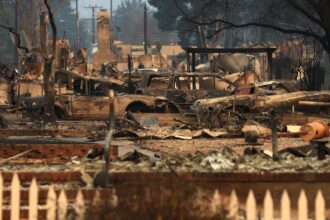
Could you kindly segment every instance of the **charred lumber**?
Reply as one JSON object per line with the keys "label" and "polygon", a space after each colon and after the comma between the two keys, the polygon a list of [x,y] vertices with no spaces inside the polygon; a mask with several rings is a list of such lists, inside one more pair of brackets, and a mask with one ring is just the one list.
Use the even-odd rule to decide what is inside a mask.
{"label": "charred lumber", "polygon": [[326,102],[330,100],[330,91],[326,90],[327,91],[315,91],[309,92],[305,91],[299,92],[295,92],[277,95],[266,96],[250,95],[244,95],[235,97],[231,96],[218,98],[198,100],[195,104],[195,108],[197,106],[198,110],[200,111],[204,109],[211,110],[225,109],[232,108],[234,104],[251,110],[259,110],[266,111],[273,108],[277,109],[284,108],[289,108],[293,105],[298,105],[300,101],[319,102]]}
{"label": "charred lumber", "polygon": [[131,113],[133,112],[127,111],[127,115],[129,119],[132,119],[130,120],[134,123],[137,128],[144,129],[144,128],[140,123],[136,117]]}
{"label": "charred lumber", "polygon": [[130,125],[139,129],[144,129],[144,127],[142,127],[139,123],[138,125],[135,121],[131,120],[121,117],[118,117],[115,119],[120,120],[121,120],[128,123]]}
{"label": "charred lumber", "polygon": [[298,106],[299,102],[316,104],[317,105],[322,104],[321,108],[322,107],[327,107],[327,105],[322,105],[325,103],[330,103],[330,90],[325,91],[310,91],[312,92],[304,91],[294,92],[276,95],[272,95],[268,96],[257,93],[249,95],[229,96],[225,97],[197,100],[192,107],[192,108],[197,114],[201,122],[207,122],[209,117],[213,117],[219,115],[219,112],[230,112],[235,104],[235,117],[238,117],[238,120],[234,121],[229,117],[225,117],[227,116],[221,114],[219,122],[220,127],[224,127],[223,124],[233,125],[233,121],[237,125],[242,124],[242,122],[246,121],[247,117],[251,114],[266,112],[271,109],[282,110],[290,110],[294,106]]}
{"label": "charred lumber", "polygon": [[324,102],[330,100],[330,91],[314,91],[310,92],[296,92],[270,96],[262,97],[257,97],[256,105],[255,107],[260,109],[281,108],[285,108],[298,104],[299,101],[320,101]]}
{"label": "charred lumber", "polygon": [[200,128],[198,123],[188,122],[186,122],[178,118],[174,118],[174,121],[177,122],[181,123],[182,125],[187,127],[188,128],[194,129],[198,129]]}
{"label": "charred lumber", "polygon": [[308,106],[330,106],[330,102],[324,102],[308,101],[299,101],[298,103],[299,105]]}
{"label": "charred lumber", "polygon": [[18,159],[18,158],[23,156],[31,152],[32,151],[31,149],[26,151],[25,151],[21,153],[15,155],[6,159],[0,161],[0,164],[5,164],[11,161],[11,160]]}

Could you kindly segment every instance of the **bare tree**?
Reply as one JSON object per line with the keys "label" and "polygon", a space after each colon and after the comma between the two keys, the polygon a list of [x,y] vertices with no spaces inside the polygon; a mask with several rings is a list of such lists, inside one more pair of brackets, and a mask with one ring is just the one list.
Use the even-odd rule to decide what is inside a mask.
{"label": "bare tree", "polygon": [[[26,47],[31,49],[40,47],[40,39],[36,33],[39,33],[40,29],[39,22],[40,15],[44,6],[44,0],[35,0],[31,1],[29,0],[25,0],[15,1],[17,0],[2,1],[0,0],[0,20],[3,25],[10,27],[14,27],[13,23],[15,14],[12,13],[12,10],[8,10],[8,7],[15,8],[17,3],[19,24],[18,30],[14,30],[20,34],[22,42]],[[51,1],[53,13],[58,11],[64,3],[70,0],[57,0],[55,1]],[[12,42],[14,45],[15,41],[14,35],[12,38]]]}
{"label": "bare tree", "polygon": [[[56,45],[57,31],[53,14],[50,6],[47,0],[43,0],[45,11],[42,12],[40,18],[40,45],[44,61],[44,87],[45,95],[44,118],[44,123],[46,124],[49,122],[55,122],[56,119],[54,109],[55,98],[54,83],[54,71],[53,62],[55,58],[56,52]],[[0,27],[7,29],[11,33],[16,37],[17,44],[17,48],[24,50],[25,54],[26,54],[31,50],[27,47],[22,45],[22,32],[11,27],[10,26],[0,25]],[[48,23],[50,23],[52,31],[51,51],[48,50],[49,46],[48,33]],[[25,37],[25,42],[29,41],[28,40],[27,35],[23,34]],[[1,15],[5,18],[5,14]],[[27,43],[28,44],[31,46],[31,43]]]}
{"label": "bare tree", "polygon": [[[242,5],[240,13],[244,12],[244,10],[256,15],[243,17],[240,22],[231,17],[212,18],[202,22],[193,16],[188,15],[178,4],[177,0],[175,0],[177,8],[180,10],[186,20],[196,25],[205,26],[210,26],[215,24],[219,24],[220,28],[218,28],[208,35],[209,38],[227,29],[242,28],[253,26],[275,30],[286,34],[307,36],[314,39],[321,44],[324,49],[330,54],[330,2],[327,0],[274,0],[270,1],[254,0],[245,1],[239,0],[233,0]],[[215,8],[218,0],[210,0],[202,6],[203,10],[207,12],[207,8]],[[259,9],[259,11],[255,11],[255,7]]]}
{"label": "bare tree", "polygon": [[22,42],[21,35],[16,31],[17,30],[9,26],[1,25],[0,26],[1,27],[7,30],[12,34],[13,34],[15,38],[17,43],[16,46],[19,49],[24,50],[25,53],[28,53],[29,51],[30,50],[26,47],[22,45]]}

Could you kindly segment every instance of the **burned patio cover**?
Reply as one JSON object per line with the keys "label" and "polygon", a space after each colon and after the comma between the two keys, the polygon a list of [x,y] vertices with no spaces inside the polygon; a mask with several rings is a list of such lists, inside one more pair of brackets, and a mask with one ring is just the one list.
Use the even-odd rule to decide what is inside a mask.
{"label": "burned patio cover", "polygon": [[[254,53],[266,53],[267,55],[267,61],[268,65],[267,69],[269,79],[273,79],[272,70],[272,53],[276,52],[276,47],[267,47],[263,48],[182,48],[186,51],[187,55],[187,62],[188,72],[193,71],[191,72],[195,72],[196,63],[195,58],[195,53],[200,54],[219,53],[217,54],[226,53],[243,53],[247,54]],[[192,56],[192,61],[190,61],[190,53]]]}

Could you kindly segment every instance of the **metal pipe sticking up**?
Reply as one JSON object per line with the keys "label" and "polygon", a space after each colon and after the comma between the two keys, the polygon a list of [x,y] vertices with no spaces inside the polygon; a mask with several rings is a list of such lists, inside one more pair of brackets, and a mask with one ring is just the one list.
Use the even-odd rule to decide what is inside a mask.
{"label": "metal pipe sticking up", "polygon": [[271,119],[271,127],[270,125],[272,132],[272,146],[273,156],[273,160],[275,160],[275,161],[279,159],[278,156],[278,149],[277,132],[277,126],[276,117],[276,113],[274,109],[271,109],[269,112]]}

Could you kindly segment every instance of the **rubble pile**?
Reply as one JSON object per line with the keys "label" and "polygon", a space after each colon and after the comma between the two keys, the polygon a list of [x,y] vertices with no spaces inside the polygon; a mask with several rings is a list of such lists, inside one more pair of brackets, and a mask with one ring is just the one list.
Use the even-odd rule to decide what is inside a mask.
{"label": "rubble pile", "polygon": [[[166,155],[158,153],[154,153],[154,155],[147,155],[135,150],[131,151],[120,157],[112,159],[109,165],[109,172],[174,172],[178,173],[193,172],[240,173],[292,173],[299,172],[303,173],[316,172],[320,173],[327,172],[330,168],[330,155],[323,160],[318,160],[313,154],[309,155],[298,155],[294,152],[284,151],[280,152],[280,157],[278,161],[274,161],[270,156],[269,151],[262,151],[256,148],[246,148],[244,154],[240,154],[230,148],[224,148],[222,152],[216,151],[212,151],[208,153],[197,152],[189,155],[178,153],[174,155]],[[64,164],[48,164],[42,159],[29,162],[29,164],[33,164],[33,170],[38,171],[52,170],[55,171],[78,171],[82,169],[86,172],[89,171],[96,171],[103,167],[104,161],[97,159],[80,159],[72,157],[71,161]],[[24,164],[23,160],[12,160],[13,163],[3,164],[1,169],[6,170],[14,168],[21,171],[32,169],[28,164]]]}
{"label": "rubble pile", "polygon": [[[174,155],[164,155],[156,153],[152,156],[148,156],[137,151],[130,152],[110,162],[110,168],[111,172],[155,172],[153,171],[162,172],[230,172],[239,173],[243,172],[250,173],[274,172],[279,173],[306,172],[327,172],[330,167],[330,157],[328,156],[322,161],[313,156],[298,156],[285,150],[280,153],[280,159],[277,161],[272,160],[267,151],[262,151],[256,148],[247,148],[243,155],[239,154],[231,148],[224,148],[222,152],[216,151],[212,151],[208,153],[197,152],[194,154],[187,155],[178,153]],[[98,167],[98,162],[91,162],[91,161],[86,164],[86,169],[94,169]]]}

